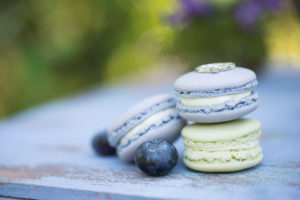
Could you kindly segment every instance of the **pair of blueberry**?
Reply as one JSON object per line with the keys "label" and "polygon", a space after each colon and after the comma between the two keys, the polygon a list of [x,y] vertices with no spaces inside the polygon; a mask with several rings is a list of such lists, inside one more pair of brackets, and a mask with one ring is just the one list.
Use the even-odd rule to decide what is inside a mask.
{"label": "pair of blueberry", "polygon": [[[139,169],[145,173],[152,176],[161,176],[165,175],[171,171],[175,166],[178,160],[178,154],[176,149],[174,145],[165,140],[158,139],[155,139],[145,142],[136,150],[135,155],[135,162]],[[107,140],[106,131],[102,131],[94,136],[92,141],[92,145],[94,149],[98,154],[103,155],[115,155],[116,149],[110,146]]]}

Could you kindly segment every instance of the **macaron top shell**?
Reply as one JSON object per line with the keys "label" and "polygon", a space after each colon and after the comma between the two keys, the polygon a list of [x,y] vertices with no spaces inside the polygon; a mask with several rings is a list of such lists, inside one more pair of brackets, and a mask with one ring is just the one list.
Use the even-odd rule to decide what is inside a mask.
{"label": "macaron top shell", "polygon": [[184,97],[190,97],[213,96],[225,94],[236,93],[243,91],[250,90],[257,85],[256,76],[252,70],[240,67],[235,67],[234,69],[223,71],[216,73],[201,73],[194,71],[188,73],[181,76],[176,80],[174,85],[175,89],[175,93],[179,96]]}
{"label": "macaron top shell", "polygon": [[130,130],[153,114],[161,110],[171,107],[175,107],[176,103],[176,99],[173,95],[169,94],[160,94],[148,98],[143,100],[131,107],[126,111],[116,120],[108,131],[108,140],[111,146],[116,147],[118,144],[121,138]]}
{"label": "macaron top shell", "polygon": [[183,128],[182,131],[182,136],[191,140],[196,141],[212,142],[216,141],[225,140],[230,140],[236,138],[238,138],[253,132],[258,131],[259,131],[261,126],[259,122],[259,121],[252,119],[246,118],[242,118],[233,121],[213,124],[195,124],[189,125]]}

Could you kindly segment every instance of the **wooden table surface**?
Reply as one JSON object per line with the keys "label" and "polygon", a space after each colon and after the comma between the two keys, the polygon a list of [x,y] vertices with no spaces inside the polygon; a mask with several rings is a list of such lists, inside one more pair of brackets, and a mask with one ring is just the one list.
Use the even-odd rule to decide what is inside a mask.
{"label": "wooden table surface", "polygon": [[168,82],[152,85],[138,85],[108,86],[93,89],[75,96],[36,107],[20,113],[0,122],[0,198],[6,199],[10,197],[36,199],[180,199],[300,199],[300,73],[295,71],[269,71],[259,78],[260,84],[258,90],[260,97],[260,105],[257,111],[248,116],[262,121],[262,132],[261,143],[263,150],[264,158],[261,164],[254,168],[235,173],[201,173],[188,170],[183,164],[182,159],[183,144],[181,138],[175,143],[180,155],[180,159],[175,169],[167,176],[155,178],[146,176],[140,172],[138,168],[132,164],[125,164],[115,157],[99,157],[93,151],[90,144],[92,136],[98,131],[109,126],[115,118],[130,105],[143,98],[153,94],[172,90],[172,83]]}

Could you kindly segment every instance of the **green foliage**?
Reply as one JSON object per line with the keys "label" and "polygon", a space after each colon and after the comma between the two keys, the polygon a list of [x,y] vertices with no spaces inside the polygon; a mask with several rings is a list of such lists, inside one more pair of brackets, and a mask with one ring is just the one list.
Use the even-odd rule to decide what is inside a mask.
{"label": "green foliage", "polygon": [[158,53],[160,49],[159,45],[161,40],[168,30],[162,24],[161,18],[165,13],[164,11],[171,8],[170,0],[166,1],[136,0],[123,1],[115,0],[53,0],[49,1],[31,0],[25,1],[17,0],[13,1],[7,0],[0,3],[0,117],[35,104],[54,98],[62,96],[102,82],[106,79],[112,79],[152,64],[159,59]]}
{"label": "green foliage", "polygon": [[182,27],[177,27],[178,30],[174,33],[172,45],[165,49],[169,53],[177,55],[192,68],[202,63],[233,61],[238,65],[254,69],[257,69],[264,59],[266,54],[266,51],[263,39],[264,35],[263,34],[262,27],[257,27],[257,29],[251,32],[246,32],[239,27],[232,16],[220,12],[219,14],[205,18],[198,19],[189,22]]}
{"label": "green foliage", "polygon": [[24,1],[20,0],[5,0],[0,2],[0,117],[47,100],[67,95],[105,81],[114,81],[127,74],[137,74],[143,70],[151,68],[159,68],[159,63],[174,55],[179,57],[192,68],[203,63],[223,61],[234,61],[239,65],[254,68],[258,66],[265,56],[262,27],[258,27],[258,31],[249,33],[242,31],[237,25],[229,11],[238,0],[223,1],[219,0],[211,0],[218,12],[208,17],[188,22],[180,27],[170,25],[166,19],[170,15],[176,11],[176,0],[155,1],[151,0],[56,0],[47,1],[31,0]]}

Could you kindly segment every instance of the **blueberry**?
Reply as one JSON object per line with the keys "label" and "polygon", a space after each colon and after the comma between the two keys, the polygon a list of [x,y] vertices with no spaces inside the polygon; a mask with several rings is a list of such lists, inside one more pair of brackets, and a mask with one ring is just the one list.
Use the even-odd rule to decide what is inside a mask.
{"label": "blueberry", "polygon": [[154,176],[161,176],[165,175],[171,171],[175,166],[178,160],[178,154],[176,149],[174,145],[165,140],[158,139],[155,139],[145,142],[136,150],[135,155],[135,161],[136,165],[140,168],[140,170],[149,175]]}
{"label": "blueberry", "polygon": [[100,155],[114,155],[116,151],[116,149],[110,146],[107,139],[107,132],[108,131],[104,130],[98,133],[93,137],[92,142],[93,149]]}

